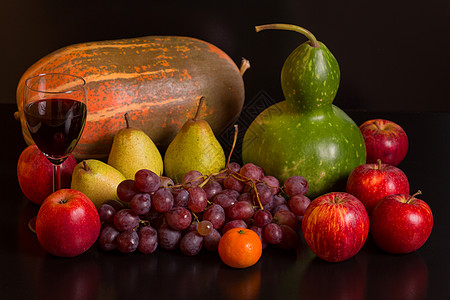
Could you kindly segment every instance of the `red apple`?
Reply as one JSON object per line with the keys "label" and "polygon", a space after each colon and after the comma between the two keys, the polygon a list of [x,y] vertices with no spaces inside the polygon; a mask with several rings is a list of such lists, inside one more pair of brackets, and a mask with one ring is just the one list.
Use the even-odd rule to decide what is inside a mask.
{"label": "red apple", "polygon": [[409,253],[414,251],[421,247],[427,240],[431,233],[433,225],[433,216],[430,208],[427,203],[422,200],[416,198],[417,193],[412,196],[405,194],[390,195],[381,200],[373,211],[371,222],[371,233],[377,245],[382,249],[391,253]]}
{"label": "red apple", "polygon": [[[19,158],[17,166],[17,173],[19,184],[24,195],[31,201],[39,205],[53,192],[53,172],[52,165],[48,159],[44,156],[37,146],[33,144],[24,149]],[[73,155],[71,155],[61,164],[61,184],[63,188],[69,188],[73,171],[77,163]]]}
{"label": "red apple", "polygon": [[357,254],[364,244],[367,238],[369,230],[369,218],[363,204],[354,196],[350,194],[341,192],[332,192],[320,196],[311,202],[306,211],[302,221],[302,229],[305,240],[312,252],[325,261],[334,262],[339,262],[350,258]]}
{"label": "red apple", "polygon": [[370,216],[377,203],[387,195],[398,194],[409,194],[409,182],[407,176],[398,168],[392,165],[382,164],[380,160],[375,164],[364,164],[357,167],[351,172],[347,180],[346,191],[359,199],[364,205],[369,215]]}
{"label": "red apple", "polygon": [[41,246],[48,252],[56,256],[67,257],[71,257],[79,255],[89,249],[95,242],[99,236],[101,224],[99,216],[96,208],[92,201],[85,195],[77,190],[69,189],[62,189],[53,193],[44,200],[39,210],[36,221],[36,233]]}
{"label": "red apple", "polygon": [[373,119],[365,122],[359,127],[365,141],[367,155],[366,160],[367,163],[375,163],[379,158],[383,163],[397,166],[405,158],[408,148],[408,138],[402,127],[392,121],[381,119]]}

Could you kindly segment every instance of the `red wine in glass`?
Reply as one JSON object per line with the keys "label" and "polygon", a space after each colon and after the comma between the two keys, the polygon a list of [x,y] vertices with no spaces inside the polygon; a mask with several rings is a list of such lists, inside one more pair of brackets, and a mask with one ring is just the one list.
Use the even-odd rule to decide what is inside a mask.
{"label": "red wine in glass", "polygon": [[82,133],[86,119],[87,109],[85,104],[76,100],[71,99],[51,98],[46,98],[29,103],[24,107],[24,111],[28,126],[31,136],[36,144],[52,163],[61,163],[60,160],[66,158],[74,149]]}
{"label": "red wine in glass", "polygon": [[[33,140],[40,150],[53,165],[53,192],[61,188],[60,166],[71,153],[76,146],[85,126],[87,111],[87,97],[86,82],[83,78],[69,74],[59,73],[45,73],[32,76],[25,81],[23,100],[23,113],[27,124],[27,128]],[[35,217],[29,223],[30,229],[35,232]]]}

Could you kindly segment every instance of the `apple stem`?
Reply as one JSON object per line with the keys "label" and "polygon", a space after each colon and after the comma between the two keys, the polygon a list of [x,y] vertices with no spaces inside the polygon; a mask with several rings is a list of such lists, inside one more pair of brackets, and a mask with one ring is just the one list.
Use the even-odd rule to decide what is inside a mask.
{"label": "apple stem", "polygon": [[410,196],[406,202],[407,203],[408,203],[416,196],[422,194],[421,190],[418,190],[418,191],[411,196]]}
{"label": "apple stem", "polygon": [[382,163],[381,159],[377,159],[377,165],[378,169],[381,169],[382,167]]}
{"label": "apple stem", "polygon": [[271,29],[285,30],[294,31],[299,33],[302,34],[309,39],[309,43],[311,47],[316,48],[320,47],[319,43],[313,34],[308,30],[302,27],[294,25],[286,24],[269,24],[265,25],[255,26],[256,33],[262,30]]}
{"label": "apple stem", "polygon": [[198,115],[199,117],[200,110],[203,104],[204,100],[205,97],[203,96],[201,96],[199,101],[196,113],[193,119],[195,121],[199,120],[198,119]]}

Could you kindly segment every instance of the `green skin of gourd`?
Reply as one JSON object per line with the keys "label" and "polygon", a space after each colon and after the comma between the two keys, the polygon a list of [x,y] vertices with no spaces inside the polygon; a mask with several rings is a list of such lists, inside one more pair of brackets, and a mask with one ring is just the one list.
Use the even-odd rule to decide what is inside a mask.
{"label": "green skin of gourd", "polygon": [[282,69],[281,80],[283,92],[286,100],[273,105],[262,112],[252,123],[246,132],[243,140],[242,153],[244,163],[253,163],[262,167],[266,174],[275,176],[282,182],[294,175],[300,175],[306,178],[309,184],[308,197],[314,198],[327,192],[345,189],[345,184],[349,174],[357,166],[366,162],[366,152],[363,137],[358,127],[348,115],[336,106],[332,104],[339,85],[340,75],[338,63],[332,54],[323,43],[319,42],[319,47],[312,47],[309,42],[305,42],[295,49],[287,59]]}

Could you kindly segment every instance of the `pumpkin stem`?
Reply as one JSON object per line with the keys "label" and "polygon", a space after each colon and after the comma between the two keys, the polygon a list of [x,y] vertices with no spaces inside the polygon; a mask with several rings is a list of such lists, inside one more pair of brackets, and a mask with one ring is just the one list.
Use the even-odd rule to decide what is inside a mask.
{"label": "pumpkin stem", "polygon": [[193,119],[195,121],[199,120],[198,119],[198,115],[199,117],[200,110],[203,104],[205,96],[204,98],[204,96],[200,96],[202,97],[200,98],[196,113]]}
{"label": "pumpkin stem", "polygon": [[311,47],[317,48],[321,46],[313,34],[308,30],[302,27],[294,25],[286,24],[269,24],[265,25],[255,26],[256,33],[262,30],[271,29],[273,29],[295,31],[302,34],[309,39],[309,43]]}
{"label": "pumpkin stem", "polygon": [[129,115],[127,111],[124,115],[126,123],[126,128],[130,128],[129,123]]}
{"label": "pumpkin stem", "polygon": [[240,73],[242,77],[246,71],[250,68],[250,64],[249,60],[248,60],[244,58],[242,58],[240,69]]}

